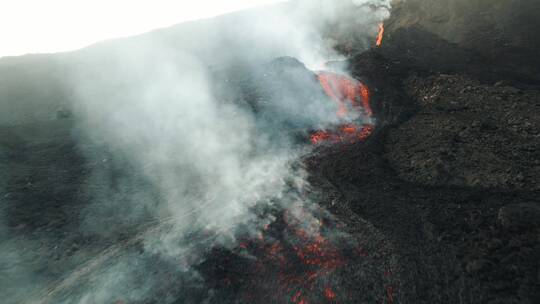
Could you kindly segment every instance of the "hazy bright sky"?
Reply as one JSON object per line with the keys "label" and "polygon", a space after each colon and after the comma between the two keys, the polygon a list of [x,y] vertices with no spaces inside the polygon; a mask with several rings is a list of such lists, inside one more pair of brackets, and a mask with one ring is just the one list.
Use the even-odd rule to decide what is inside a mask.
{"label": "hazy bright sky", "polygon": [[17,55],[29,53],[42,53],[74,50],[102,40],[139,34],[154,29],[169,26],[184,21],[209,17],[245,8],[277,2],[281,0],[125,0],[0,0],[0,56]]}

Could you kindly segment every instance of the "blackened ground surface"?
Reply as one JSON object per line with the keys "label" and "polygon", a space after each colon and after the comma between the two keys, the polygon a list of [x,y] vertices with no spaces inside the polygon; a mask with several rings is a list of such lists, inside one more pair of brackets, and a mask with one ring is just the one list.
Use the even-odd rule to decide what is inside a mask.
{"label": "blackened ground surface", "polygon": [[538,132],[540,95],[535,82],[523,83],[512,74],[497,73],[499,65],[483,66],[484,58],[479,54],[468,51],[417,28],[397,31],[383,43],[383,48],[357,55],[350,60],[351,68],[358,77],[364,77],[376,90],[374,107],[379,118],[379,129],[367,142],[355,145],[328,148],[309,162],[313,180],[325,179],[343,195],[343,203],[358,216],[370,222],[392,243],[399,258],[400,284],[396,298],[403,303],[537,303],[540,299],[540,237],[539,146]]}

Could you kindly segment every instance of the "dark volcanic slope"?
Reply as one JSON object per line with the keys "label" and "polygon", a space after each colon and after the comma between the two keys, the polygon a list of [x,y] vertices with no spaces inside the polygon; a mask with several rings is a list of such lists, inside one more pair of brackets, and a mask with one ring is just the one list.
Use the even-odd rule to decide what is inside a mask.
{"label": "dark volcanic slope", "polygon": [[540,299],[539,289],[540,279],[540,193],[538,187],[540,181],[539,150],[540,93],[535,82],[529,78],[524,85],[521,75],[497,73],[507,67],[498,65],[480,52],[465,49],[418,27],[398,29],[389,33],[381,48],[357,55],[350,60],[351,67],[357,76],[367,78],[376,91],[374,106],[380,122],[378,131],[367,143],[329,150],[312,161],[311,171],[316,178],[325,178],[343,194],[344,204],[358,215],[372,223],[393,242],[395,254],[400,256],[398,277],[400,281],[396,298],[401,303],[537,303]]}
{"label": "dark volcanic slope", "polygon": [[533,0],[448,0],[444,1],[434,0],[396,0],[394,5],[392,18],[386,23],[389,33],[400,28],[419,27],[463,48],[480,53],[488,59],[492,64],[496,64],[507,73],[512,74],[525,80],[538,82],[540,78],[540,59],[537,55],[540,48],[540,37],[537,32],[540,27],[538,16],[540,9],[540,2]]}

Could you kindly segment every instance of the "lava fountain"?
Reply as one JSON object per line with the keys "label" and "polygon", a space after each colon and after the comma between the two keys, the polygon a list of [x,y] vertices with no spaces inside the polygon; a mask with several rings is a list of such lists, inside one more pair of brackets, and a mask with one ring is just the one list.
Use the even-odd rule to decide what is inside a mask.
{"label": "lava fountain", "polygon": [[381,46],[383,41],[385,28],[383,23],[379,24],[379,29],[376,42],[376,46],[379,47]]}

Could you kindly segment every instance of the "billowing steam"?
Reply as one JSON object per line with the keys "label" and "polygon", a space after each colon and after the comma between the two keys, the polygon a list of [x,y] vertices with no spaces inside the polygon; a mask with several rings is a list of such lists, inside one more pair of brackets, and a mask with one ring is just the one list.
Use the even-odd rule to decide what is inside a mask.
{"label": "billowing steam", "polygon": [[[92,173],[80,195],[92,198],[93,203],[81,211],[81,230],[88,236],[108,239],[115,243],[49,289],[46,295],[39,294],[34,300],[38,302],[93,303],[133,303],[157,296],[169,302],[183,293],[182,303],[199,303],[212,300],[212,290],[204,289],[204,280],[193,267],[203,262],[204,254],[217,245],[227,248],[235,246],[239,235],[255,236],[276,218],[260,209],[297,207],[306,181],[296,161],[311,148],[298,139],[310,131],[330,127],[342,118],[335,116],[339,106],[329,100],[312,70],[323,69],[325,61],[342,58],[334,48],[350,38],[365,42],[366,47],[372,44],[381,21],[388,16],[389,0],[339,1],[303,1],[182,25],[175,32],[157,31],[149,35],[101,45],[70,55],[70,79],[66,80],[73,90],[73,113],[80,123],[77,129],[81,149],[91,165]],[[311,217],[304,212],[289,212],[301,222]],[[327,289],[327,298],[335,297],[334,291]]]}

